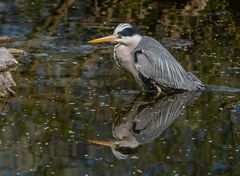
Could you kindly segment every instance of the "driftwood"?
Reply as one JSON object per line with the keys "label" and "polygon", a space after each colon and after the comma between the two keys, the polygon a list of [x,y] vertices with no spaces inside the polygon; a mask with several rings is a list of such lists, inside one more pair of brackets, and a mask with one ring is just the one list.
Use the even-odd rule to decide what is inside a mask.
{"label": "driftwood", "polygon": [[7,97],[15,95],[14,91],[10,89],[12,88],[11,87],[16,85],[16,83],[14,81],[10,72],[13,68],[15,68],[18,63],[15,59],[13,55],[7,49],[3,47],[1,47],[0,50],[0,97]]}
{"label": "driftwood", "polygon": [[12,42],[11,38],[7,36],[0,36],[0,43],[8,43]]}
{"label": "driftwood", "polygon": [[20,49],[11,48],[7,48],[7,49],[11,54],[16,55],[23,55],[24,53],[24,51]]}

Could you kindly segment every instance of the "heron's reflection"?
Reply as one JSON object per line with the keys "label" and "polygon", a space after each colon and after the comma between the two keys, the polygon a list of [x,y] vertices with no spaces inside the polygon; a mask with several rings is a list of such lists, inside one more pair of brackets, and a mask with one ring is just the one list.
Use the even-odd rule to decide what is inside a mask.
{"label": "heron's reflection", "polygon": [[148,143],[152,141],[156,138],[176,120],[182,112],[185,106],[193,102],[196,97],[200,95],[200,91],[190,91],[177,94],[170,95],[151,101],[144,101],[136,103],[127,113],[118,119],[116,121],[113,125],[113,129],[112,133],[116,140],[109,141],[97,140],[90,140],[90,142],[97,144],[111,147],[112,151],[117,158],[121,159],[125,159],[128,157],[128,153],[139,146]]}

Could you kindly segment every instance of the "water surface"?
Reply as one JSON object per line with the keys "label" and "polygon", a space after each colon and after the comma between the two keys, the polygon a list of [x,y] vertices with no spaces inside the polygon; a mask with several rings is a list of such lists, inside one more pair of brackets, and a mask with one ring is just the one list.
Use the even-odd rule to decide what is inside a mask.
{"label": "water surface", "polygon": [[[210,0],[194,1],[164,1],[158,2],[145,0],[141,1],[69,1],[65,6],[59,1],[14,1],[0,0],[0,35],[9,35],[15,42],[3,46],[24,49],[27,54],[17,58],[20,64],[12,74],[17,85],[14,89],[17,97],[1,101],[0,129],[0,175],[62,175],[66,176],[85,175],[240,175],[240,93],[229,88],[240,88],[240,52],[239,3],[232,1],[227,2]],[[87,40],[102,36],[111,34],[115,26],[122,22],[128,22],[139,28],[142,32],[155,38],[164,44],[184,67],[187,71],[192,71],[204,82],[209,85],[213,85],[216,89],[194,94],[174,95],[158,99],[155,95],[142,94],[134,79],[115,65],[112,54],[112,46],[105,44],[92,46],[88,44]],[[131,136],[131,150],[128,145],[112,147],[94,144],[87,140],[92,140],[116,142],[122,134]],[[123,130],[119,126],[129,130]]]}

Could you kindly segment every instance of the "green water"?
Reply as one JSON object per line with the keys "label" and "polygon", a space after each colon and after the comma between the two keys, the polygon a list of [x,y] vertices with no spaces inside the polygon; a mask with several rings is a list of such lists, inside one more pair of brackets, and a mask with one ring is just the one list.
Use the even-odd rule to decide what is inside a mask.
{"label": "green water", "polygon": [[[14,89],[16,96],[11,99],[0,101],[0,175],[6,176],[15,175],[31,176],[36,175],[78,176],[83,175],[199,175],[240,175],[240,92],[236,92],[229,88],[240,88],[240,25],[239,21],[240,7],[237,1],[204,0],[200,1],[163,1],[159,2],[146,0],[138,1],[69,1],[69,7],[58,6],[61,1],[31,1],[23,0],[15,1],[0,0],[0,35],[7,35],[13,39],[12,43],[2,46],[22,49],[26,52],[24,56],[16,57],[20,64],[12,74],[17,85]],[[113,59],[112,52],[112,45],[103,44],[94,46],[87,44],[88,40],[102,36],[112,34],[114,27],[123,22],[128,22],[139,28],[142,32],[157,39],[165,45],[187,71],[193,71],[206,85],[213,85],[216,90],[205,91],[200,94],[174,95],[166,98],[158,98],[154,95],[143,94],[133,78],[117,66]],[[127,134],[131,136],[133,143],[125,143],[126,147],[112,148],[91,143],[87,140],[120,141],[112,136],[119,136],[119,127],[125,127],[130,129]],[[139,125],[138,120],[154,121],[140,131],[135,129]],[[134,144],[134,149],[129,149],[128,144]]]}

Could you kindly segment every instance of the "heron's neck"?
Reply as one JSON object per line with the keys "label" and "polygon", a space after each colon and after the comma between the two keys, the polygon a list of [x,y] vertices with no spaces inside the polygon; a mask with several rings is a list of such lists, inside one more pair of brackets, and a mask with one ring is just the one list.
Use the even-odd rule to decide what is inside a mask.
{"label": "heron's neck", "polygon": [[122,63],[124,62],[128,62],[128,66],[126,67],[128,67],[133,63],[131,63],[133,60],[131,55],[133,50],[138,46],[142,38],[140,35],[135,35],[131,37],[129,37],[124,39],[125,42],[124,43],[120,43],[116,45],[115,44],[114,51],[114,57],[117,62],[121,65],[120,62]]}

